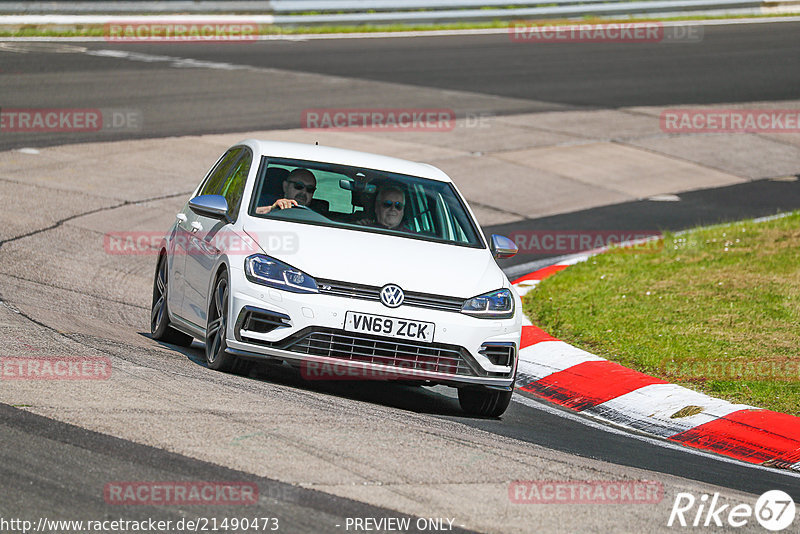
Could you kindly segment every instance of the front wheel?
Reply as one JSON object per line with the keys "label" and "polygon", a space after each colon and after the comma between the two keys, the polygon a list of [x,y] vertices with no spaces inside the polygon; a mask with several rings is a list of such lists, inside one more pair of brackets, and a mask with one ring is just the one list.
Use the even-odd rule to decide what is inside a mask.
{"label": "front wheel", "polygon": [[461,407],[465,412],[471,415],[486,417],[498,417],[504,413],[510,403],[514,391],[508,391],[496,390],[485,388],[474,388],[464,387],[458,389],[458,396]]}
{"label": "front wheel", "polygon": [[222,272],[216,282],[207,315],[207,322],[205,352],[206,360],[209,368],[225,372],[231,372],[239,374],[247,374],[252,366],[252,362],[241,360],[226,352],[227,347],[226,336],[228,320],[229,285],[226,272]]}

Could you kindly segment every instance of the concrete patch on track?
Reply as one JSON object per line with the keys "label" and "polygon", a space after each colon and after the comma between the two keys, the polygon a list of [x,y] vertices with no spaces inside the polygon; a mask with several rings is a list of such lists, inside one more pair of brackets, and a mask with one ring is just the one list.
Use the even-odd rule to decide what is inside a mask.
{"label": "concrete patch on track", "polygon": [[615,143],[602,142],[581,145],[540,148],[504,153],[500,157],[532,167],[537,168],[597,187],[640,198],[663,193],[666,182],[677,191],[720,186],[745,181],[732,175],[709,169],[677,159]]}
{"label": "concrete patch on track", "polygon": [[602,109],[585,111],[577,113],[549,112],[534,114],[522,114],[498,118],[502,122],[528,128],[533,127],[547,131],[570,135],[584,139],[603,140],[607,141],[656,135],[661,134],[658,122],[653,120],[652,116],[645,115],[635,111]]}
{"label": "concrete patch on track", "polygon": [[87,211],[101,207],[109,207],[115,204],[109,199],[89,195],[84,192],[70,191],[24,182],[16,182],[0,178],[0,196],[4,199],[14,199],[15,210],[0,210],[0,241],[23,235],[33,231],[31,221],[19,218],[19,213],[38,213],[37,227],[47,227],[57,224],[65,218],[78,216]]}
{"label": "concrete patch on track", "polygon": [[[797,173],[800,160],[797,146],[784,142],[776,135],[771,139],[756,135],[731,134],[713,134],[660,138],[653,138],[630,141],[631,145],[658,153],[676,157],[731,174],[751,179]],[[791,134],[779,134],[785,136]]]}

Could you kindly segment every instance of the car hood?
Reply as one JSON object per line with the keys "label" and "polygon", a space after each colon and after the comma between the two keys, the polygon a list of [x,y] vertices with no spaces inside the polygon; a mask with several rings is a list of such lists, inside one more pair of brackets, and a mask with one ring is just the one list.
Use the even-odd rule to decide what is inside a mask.
{"label": "car hood", "polygon": [[362,231],[275,221],[267,225],[253,224],[243,229],[258,243],[265,253],[317,278],[377,286],[393,283],[408,291],[445,295],[467,298],[503,287],[506,283],[504,275],[487,249],[478,249]]}

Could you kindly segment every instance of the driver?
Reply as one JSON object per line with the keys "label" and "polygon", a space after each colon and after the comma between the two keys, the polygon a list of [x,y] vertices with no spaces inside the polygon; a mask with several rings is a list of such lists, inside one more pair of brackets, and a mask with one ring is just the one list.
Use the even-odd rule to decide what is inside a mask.
{"label": "driver", "polygon": [[284,194],[284,198],[278,199],[272,205],[256,207],[256,214],[265,214],[269,213],[274,209],[287,209],[296,206],[307,206],[311,203],[316,187],[316,179],[312,172],[307,169],[301,168],[297,168],[289,173],[283,181],[282,186]]}

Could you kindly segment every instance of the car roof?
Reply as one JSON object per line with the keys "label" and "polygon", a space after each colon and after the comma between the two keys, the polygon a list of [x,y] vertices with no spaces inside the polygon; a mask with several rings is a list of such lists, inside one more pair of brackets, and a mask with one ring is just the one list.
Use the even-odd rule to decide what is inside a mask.
{"label": "car roof", "polygon": [[318,145],[251,139],[239,143],[250,145],[264,156],[270,156],[291,159],[296,159],[344,165],[421,177],[444,182],[453,181],[443,171],[431,165],[397,158],[358,151]]}

